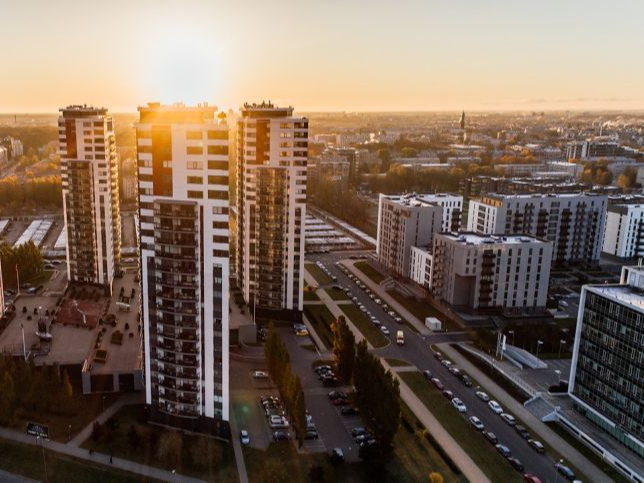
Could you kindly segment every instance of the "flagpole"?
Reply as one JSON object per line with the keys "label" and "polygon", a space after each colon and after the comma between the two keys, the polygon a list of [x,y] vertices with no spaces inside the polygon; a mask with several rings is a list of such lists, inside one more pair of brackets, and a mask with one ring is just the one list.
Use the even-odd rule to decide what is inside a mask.
{"label": "flagpole", "polygon": [[20,291],[19,276],[18,264],[16,264],[15,268],[16,268],[17,286],[17,296],[21,295],[20,294]]}

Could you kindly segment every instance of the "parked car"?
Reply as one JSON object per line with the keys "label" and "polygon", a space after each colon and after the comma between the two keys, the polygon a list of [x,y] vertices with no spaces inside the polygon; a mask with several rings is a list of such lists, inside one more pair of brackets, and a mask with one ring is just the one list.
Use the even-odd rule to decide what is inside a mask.
{"label": "parked car", "polygon": [[269,416],[269,426],[272,428],[286,428],[289,426],[288,422],[283,416],[275,415],[271,415],[273,416]]}
{"label": "parked car", "polygon": [[342,449],[340,448],[333,448],[333,449],[330,456],[331,461],[335,463],[340,463],[344,462],[344,454]]}
{"label": "parked car", "polygon": [[453,365],[450,365],[448,369],[451,374],[455,376],[460,377],[460,375],[461,373],[459,368]]}
{"label": "parked car", "polygon": [[442,394],[449,400],[452,401],[450,400],[454,399],[454,393],[451,391],[447,390],[443,390]]}
{"label": "parked car", "polygon": [[314,368],[314,370],[318,375],[322,373],[323,372],[331,371],[332,370],[331,366],[327,365],[322,365]]}
{"label": "parked car", "polygon": [[470,378],[467,375],[461,374],[461,376],[459,377],[461,381],[466,387],[470,387],[472,386],[472,382]]}
{"label": "parked car", "polygon": [[317,430],[307,430],[304,439],[309,440],[317,440],[319,437]]}
{"label": "parked car", "polygon": [[497,444],[498,443],[498,439],[494,433],[490,431],[483,431],[482,433],[485,438],[490,442],[493,444]]}
{"label": "parked car", "polygon": [[438,390],[442,391],[444,388],[444,386],[441,381],[437,378],[432,378],[431,381],[435,386]]}
{"label": "parked car", "polygon": [[502,412],[501,417],[507,424],[511,426],[515,426],[516,424],[516,420],[513,416],[508,413],[503,413]]}
{"label": "parked car", "polygon": [[288,432],[282,431],[275,431],[273,434],[273,440],[276,441],[287,441],[290,439],[290,435]]}
{"label": "parked car", "polygon": [[340,411],[342,415],[347,416],[351,416],[358,415],[360,411],[356,408],[352,406],[344,406],[346,407],[342,407]]}
{"label": "parked car", "polygon": [[265,379],[269,377],[269,376],[268,372],[264,371],[254,371],[252,374],[253,378],[261,379]]}
{"label": "parked car", "polygon": [[328,395],[329,399],[333,401],[333,400],[343,398],[341,399],[346,399],[347,397],[345,393],[340,391],[330,391]]}
{"label": "parked car", "polygon": [[529,433],[525,427],[521,425],[517,425],[516,424],[515,429],[520,436],[524,439],[528,440],[530,438],[530,434]]}
{"label": "parked car", "polygon": [[463,413],[467,411],[467,409],[464,403],[458,398],[454,398],[453,400],[452,398],[452,403],[457,410],[461,413]]}
{"label": "parked car", "polygon": [[323,385],[326,386],[334,386],[338,384],[339,383],[339,379],[334,375],[326,375],[322,380]]}
{"label": "parked car", "polygon": [[423,373],[424,377],[429,380],[431,380],[433,376],[430,370],[424,370]]}
{"label": "parked car", "polygon": [[476,391],[476,393],[475,393],[478,398],[485,402],[489,402],[489,396],[484,392],[480,391]]}
{"label": "parked car", "polygon": [[443,359],[443,357],[442,353],[438,352],[435,352],[434,355],[434,357],[440,361],[444,360]]}
{"label": "parked car", "polygon": [[496,414],[500,414],[503,413],[503,409],[496,401],[492,400],[488,402],[488,405],[492,411]]}
{"label": "parked car", "polygon": [[511,457],[507,458],[511,465],[518,471],[523,472],[525,468],[524,467],[524,466],[518,458],[514,457]]}
{"label": "parked car", "polygon": [[244,430],[241,430],[240,433],[240,440],[241,444],[246,445],[250,444],[250,437],[248,431]]}
{"label": "parked car", "polygon": [[356,438],[357,436],[364,435],[368,433],[368,431],[366,428],[362,427],[357,427],[353,429],[352,428],[351,436],[352,434],[352,438]]}
{"label": "parked car", "polygon": [[533,439],[528,439],[528,443],[536,452],[541,454],[545,452],[545,448],[542,443],[538,441]]}
{"label": "parked car", "polygon": [[511,456],[511,452],[509,448],[507,446],[500,444],[496,444],[495,447],[499,453],[503,455],[505,458],[509,458]]}
{"label": "parked car", "polygon": [[333,400],[332,399],[332,404],[336,406],[347,406],[351,404],[349,400],[346,398],[337,398]]}
{"label": "parked car", "polygon": [[531,474],[524,474],[524,482],[527,483],[542,483],[540,479],[536,476]]}
{"label": "parked car", "polygon": [[484,426],[482,422],[479,418],[475,416],[471,416],[469,419],[470,424],[477,430],[479,431],[483,431],[484,430]]}
{"label": "parked car", "polygon": [[441,359],[441,364],[445,367],[449,369],[449,368],[452,364],[451,361],[450,361],[446,359]]}
{"label": "parked car", "polygon": [[568,467],[564,465],[561,463],[556,463],[555,466],[556,470],[561,474],[568,480],[570,481],[574,481],[575,479],[575,475],[573,471]]}

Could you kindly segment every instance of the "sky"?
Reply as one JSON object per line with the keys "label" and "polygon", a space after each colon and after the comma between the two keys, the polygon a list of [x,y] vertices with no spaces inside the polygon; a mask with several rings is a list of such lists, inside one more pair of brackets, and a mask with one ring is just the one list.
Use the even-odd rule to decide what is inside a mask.
{"label": "sky", "polygon": [[115,112],[131,112],[148,101],[195,103],[205,101],[224,109],[237,109],[243,102],[268,100],[293,106],[300,111],[387,111],[644,109],[644,34],[640,24],[644,17],[644,3],[640,0],[399,0],[395,1],[365,0],[126,0],[0,0],[2,61],[0,69],[0,113],[53,112],[64,105],[85,103],[104,106]]}

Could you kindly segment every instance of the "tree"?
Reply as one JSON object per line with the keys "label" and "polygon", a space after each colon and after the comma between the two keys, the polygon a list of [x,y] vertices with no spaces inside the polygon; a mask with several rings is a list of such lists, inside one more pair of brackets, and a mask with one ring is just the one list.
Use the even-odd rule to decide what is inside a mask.
{"label": "tree", "polygon": [[220,449],[213,440],[204,437],[198,439],[196,444],[192,445],[190,451],[193,464],[198,467],[202,468],[215,467],[222,461],[222,454]]}
{"label": "tree", "polygon": [[388,148],[382,148],[377,150],[377,155],[381,162],[381,172],[387,172],[389,169],[391,165],[391,156],[390,152]]}
{"label": "tree", "polygon": [[15,396],[15,390],[13,380],[11,373],[5,372],[0,381],[0,394],[2,395],[0,398],[0,423],[4,425],[9,424],[12,418],[15,404],[14,400]]}
{"label": "tree", "polygon": [[441,474],[437,472],[430,472],[428,476],[429,482],[432,483],[442,483],[445,481],[444,480]]}
{"label": "tree", "polygon": [[306,404],[300,377],[298,376],[294,376],[293,381],[293,396],[292,394],[293,401],[292,418],[295,428],[297,441],[300,447],[302,446],[306,433],[307,424],[306,417]]}
{"label": "tree", "polygon": [[174,469],[175,469],[180,465],[182,457],[182,439],[180,434],[175,431],[171,431],[165,433],[160,437],[156,454],[158,459]]}
{"label": "tree", "polygon": [[353,375],[353,371],[355,356],[355,337],[348,325],[344,316],[340,316],[332,325],[332,331],[334,335],[333,348],[334,359],[338,377],[344,382],[349,383]]}

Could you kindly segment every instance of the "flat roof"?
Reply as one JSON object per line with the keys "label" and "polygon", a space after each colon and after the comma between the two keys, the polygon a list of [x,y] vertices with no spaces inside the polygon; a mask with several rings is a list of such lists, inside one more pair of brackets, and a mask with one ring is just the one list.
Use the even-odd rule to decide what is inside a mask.
{"label": "flat roof", "polygon": [[444,232],[437,234],[449,240],[466,245],[502,245],[534,243],[540,243],[544,244],[549,243],[528,235],[483,235],[471,232],[457,233]]}
{"label": "flat roof", "polygon": [[564,198],[587,197],[607,197],[607,195],[597,193],[579,192],[572,192],[568,193],[534,193],[512,194],[489,193],[481,198],[513,199],[545,198]]}
{"label": "flat roof", "polygon": [[635,307],[640,309],[644,309],[644,290],[633,287],[629,285],[621,285],[610,284],[608,285],[589,285],[585,287],[592,292],[599,294],[606,298],[610,299],[616,302]]}

